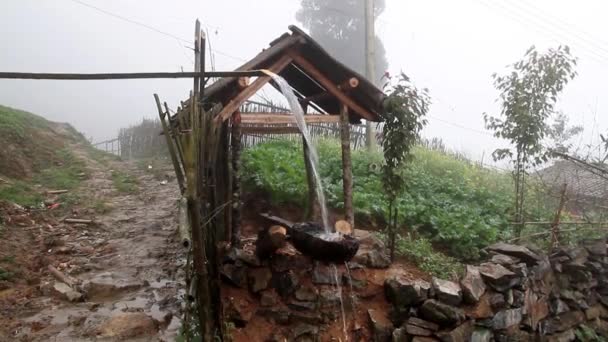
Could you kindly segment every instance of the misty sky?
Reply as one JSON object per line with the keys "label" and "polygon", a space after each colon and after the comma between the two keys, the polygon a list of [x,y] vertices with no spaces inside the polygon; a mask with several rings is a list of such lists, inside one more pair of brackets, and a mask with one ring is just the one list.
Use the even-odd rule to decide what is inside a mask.
{"label": "misty sky", "polygon": [[[488,162],[492,150],[506,145],[484,129],[482,112],[497,113],[496,92],[492,85],[491,73],[505,71],[505,66],[520,59],[529,46],[534,45],[542,49],[563,44],[570,45],[575,56],[579,57],[578,77],[566,87],[558,107],[570,116],[572,123],[585,126],[585,133],[574,145],[597,144],[600,132],[608,133],[608,102],[604,80],[608,79],[608,23],[604,18],[608,8],[606,1],[508,0],[502,1],[480,0],[386,0],[386,10],[376,23],[376,30],[384,41],[391,73],[405,71],[418,86],[429,88],[433,101],[428,126],[423,133],[427,137],[441,137],[449,147]],[[189,41],[193,39],[194,21],[198,17],[209,32],[217,70],[231,70],[253,56],[293,25],[300,0],[147,1],[121,0],[4,0],[0,2],[0,71],[43,72],[136,72],[193,70],[191,44],[82,5],[89,4]],[[62,81],[0,80],[0,104],[28,110],[52,120],[69,122],[96,141],[114,137],[118,129],[157,114],[152,94],[156,92],[173,108],[186,97],[191,87],[191,80]]]}

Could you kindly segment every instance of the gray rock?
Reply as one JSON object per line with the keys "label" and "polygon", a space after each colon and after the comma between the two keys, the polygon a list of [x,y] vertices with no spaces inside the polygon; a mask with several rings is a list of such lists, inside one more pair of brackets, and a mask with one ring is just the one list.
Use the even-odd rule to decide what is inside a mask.
{"label": "gray rock", "polygon": [[575,341],[576,337],[573,329],[571,329],[564,332],[552,335],[546,337],[545,341],[550,342],[568,342]]}
{"label": "gray rock", "polygon": [[562,313],[566,312],[570,310],[567,304],[562,300],[558,298],[552,300],[550,306],[550,311],[552,315],[558,315]]}
{"label": "gray rock", "polygon": [[406,323],[409,324],[424,328],[433,332],[437,331],[440,328],[437,324],[427,321],[421,319],[416,317],[409,317]]}
{"label": "gray rock", "polygon": [[606,239],[598,239],[597,240],[589,241],[585,243],[585,247],[590,254],[594,256],[598,256],[602,257],[607,255]]}
{"label": "gray rock", "polygon": [[266,290],[268,291],[263,291],[261,292],[260,301],[260,305],[266,307],[274,306],[278,304],[279,300],[277,293],[273,290]]}
{"label": "gray rock", "polygon": [[430,283],[420,280],[409,281],[396,277],[385,279],[384,287],[386,298],[390,302],[398,309],[403,309],[407,307],[421,303],[428,298],[428,294],[431,287]]}
{"label": "gray rock", "polygon": [[548,334],[554,334],[558,332],[563,332],[573,328],[584,322],[585,322],[585,316],[582,312],[578,311],[570,311],[561,314],[556,317],[551,318],[546,320],[542,322],[543,330],[545,332]]}
{"label": "gray rock", "polygon": [[511,309],[503,310],[495,314],[492,320],[493,330],[504,330],[517,325],[522,321],[522,311],[521,307],[516,309]]}
{"label": "gray rock", "polygon": [[476,328],[473,332],[471,337],[470,342],[491,342],[493,337],[492,331],[488,329]]}
{"label": "gray rock", "polygon": [[290,272],[278,273],[273,274],[271,282],[272,286],[277,292],[280,296],[284,298],[289,296],[294,293],[298,286],[299,282],[298,278],[293,271],[288,271]]}
{"label": "gray rock", "polygon": [[473,321],[467,321],[454,329],[450,331],[437,333],[437,335],[441,341],[446,342],[454,342],[469,341],[471,337],[474,327]]}
{"label": "gray rock", "polygon": [[62,282],[54,282],[52,289],[52,293],[56,296],[62,299],[67,300],[71,302],[79,302],[83,300],[83,294],[77,291],[76,291],[66,284]]}
{"label": "gray rock", "polygon": [[300,301],[316,301],[318,297],[318,292],[316,288],[312,286],[306,285],[302,285],[295,293],[295,298]]}
{"label": "gray rock", "polygon": [[317,306],[315,302],[305,301],[292,300],[288,303],[288,307],[293,310],[300,311],[311,311],[316,310]]}
{"label": "gray rock", "polygon": [[443,303],[436,300],[432,299],[425,301],[419,310],[421,317],[427,320],[438,324],[441,326],[453,326],[463,321],[465,317],[464,312],[460,309]]}
{"label": "gray rock", "polygon": [[490,260],[490,262],[491,262],[505,266],[513,265],[514,264],[519,263],[519,259],[514,257],[509,256],[502,254],[494,254]]}
{"label": "gray rock", "polygon": [[334,273],[333,268],[327,265],[318,262],[313,266],[312,277],[312,283],[319,285],[337,285],[337,281],[341,280],[341,276],[338,274],[337,280]]}
{"label": "gray rock", "polygon": [[296,340],[303,337],[307,337],[314,340],[318,339],[319,329],[317,326],[305,323],[300,323],[293,328],[293,339]]}
{"label": "gray rock", "polygon": [[267,268],[255,268],[249,270],[248,275],[248,281],[250,292],[257,293],[268,288],[269,285],[272,278],[272,272]]}
{"label": "gray rock", "polygon": [[403,327],[402,327],[394,330],[392,334],[392,342],[408,342],[409,338],[409,336],[408,336],[405,328]]}
{"label": "gray rock", "polygon": [[416,336],[429,336],[434,335],[432,331],[415,325],[409,324],[406,323],[405,326],[406,332],[411,335]]}
{"label": "gray rock", "polygon": [[457,306],[462,302],[462,291],[460,287],[457,283],[433,277],[432,282],[432,286],[435,292],[437,299],[447,304]]}
{"label": "gray rock", "polygon": [[314,312],[294,311],[290,313],[290,320],[291,322],[300,323],[306,323],[316,325],[323,323],[323,318],[322,318],[320,313],[316,312]]}
{"label": "gray rock", "polygon": [[251,318],[253,313],[246,303],[244,304],[240,304],[237,302],[232,300],[228,300],[228,303],[225,304],[225,310],[224,315],[228,321],[234,323],[236,327],[244,327]]}
{"label": "gray rock", "polygon": [[520,259],[529,265],[534,265],[543,259],[541,257],[526,247],[499,242],[495,244],[488,247],[487,249],[494,252],[514,257]]}
{"label": "gray rock", "polygon": [[233,264],[226,264],[222,265],[220,272],[223,279],[230,284],[239,287],[245,287],[246,281],[246,273],[247,269],[242,262],[238,261]]}
{"label": "gray rock", "polygon": [[461,280],[461,284],[463,296],[465,302],[471,304],[477,303],[485,292],[486,288],[485,284],[477,267],[467,265],[465,275]]}
{"label": "gray rock", "polygon": [[373,341],[378,342],[390,342],[392,338],[393,325],[388,318],[384,316],[381,312],[371,309],[368,310],[368,315],[370,327],[372,334]]}
{"label": "gray rock", "polygon": [[289,310],[283,308],[271,307],[263,307],[265,308],[260,308],[256,311],[256,315],[264,317],[278,324],[284,325],[289,324],[290,318],[290,314]]}
{"label": "gray rock", "polygon": [[358,263],[363,264],[369,268],[382,269],[390,267],[390,258],[387,253],[382,250],[370,249],[363,249],[355,256],[354,260]]}
{"label": "gray rock", "polygon": [[506,307],[507,305],[507,301],[506,303],[505,296],[501,293],[489,293],[489,302],[492,309],[492,310],[496,312]]}
{"label": "gray rock", "polygon": [[517,275],[501,265],[490,263],[484,263],[479,266],[479,271],[482,276],[491,287],[500,292],[505,291],[514,286],[518,284],[522,280]]}

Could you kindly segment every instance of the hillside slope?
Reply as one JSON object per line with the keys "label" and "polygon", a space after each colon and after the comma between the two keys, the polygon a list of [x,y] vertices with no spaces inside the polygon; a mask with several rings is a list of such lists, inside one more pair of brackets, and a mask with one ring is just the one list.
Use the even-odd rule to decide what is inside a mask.
{"label": "hillside slope", "polygon": [[0,177],[19,179],[29,178],[44,169],[62,162],[64,158],[61,152],[70,142],[82,142],[86,139],[69,124],[52,122],[34,114],[16,109],[0,105]]}

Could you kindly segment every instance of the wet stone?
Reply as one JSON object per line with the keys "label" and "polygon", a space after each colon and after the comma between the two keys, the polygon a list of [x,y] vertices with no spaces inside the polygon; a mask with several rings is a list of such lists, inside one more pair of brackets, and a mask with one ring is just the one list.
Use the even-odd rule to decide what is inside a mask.
{"label": "wet stone", "polygon": [[277,292],[280,296],[284,298],[289,296],[295,292],[297,287],[299,283],[298,278],[293,271],[288,271],[290,272],[278,273],[273,274],[271,282],[273,287]]}
{"label": "wet stone", "polygon": [[502,309],[506,307],[507,305],[505,298],[505,296],[501,293],[490,293],[488,299],[489,297],[489,302],[492,309],[492,310],[497,311]]}
{"label": "wet stone", "polygon": [[490,260],[493,263],[499,264],[507,267],[514,264],[519,263],[519,259],[509,256],[502,254],[494,254]]}
{"label": "wet stone", "polygon": [[504,291],[518,284],[520,278],[517,277],[517,275],[501,265],[490,263],[484,263],[479,266],[479,271],[482,276],[487,282],[491,287],[500,292]]}
{"label": "wet stone", "polygon": [[67,300],[71,302],[78,302],[84,300],[83,295],[79,292],[74,290],[66,284],[61,282],[55,282],[52,288],[52,293],[58,297],[62,299]]}
{"label": "wet stone", "polygon": [[312,311],[316,309],[316,303],[312,302],[306,301],[291,300],[288,304],[288,307],[293,310],[304,311],[309,310],[307,311]]}
{"label": "wet stone", "polygon": [[155,334],[158,328],[156,323],[152,318],[141,312],[137,312],[133,313],[127,313],[116,315],[101,325],[98,332],[101,337],[105,337],[117,339],[130,339],[143,336],[149,336]]}
{"label": "wet stone", "polygon": [[502,330],[507,329],[513,326],[519,325],[522,320],[522,311],[521,307],[516,309],[509,309],[501,311],[496,313],[492,320],[493,330]]}
{"label": "wet stone", "polygon": [[446,331],[437,333],[437,335],[442,342],[454,342],[469,341],[471,337],[474,327],[473,321],[467,321],[454,329],[450,331]]}
{"label": "wet stone", "polygon": [[372,334],[373,341],[378,342],[390,342],[392,337],[393,325],[383,313],[369,308],[368,312],[368,316],[370,327]]}
{"label": "wet stone", "polygon": [[323,323],[323,319],[320,314],[321,313],[315,312],[294,311],[290,313],[290,319],[292,322],[296,322],[312,324],[319,324]]}
{"label": "wet stone", "polygon": [[457,324],[463,321],[465,317],[464,312],[460,309],[443,303],[436,300],[431,299],[424,302],[424,303],[419,310],[421,317],[425,319],[438,324],[441,326],[452,326]]}
{"label": "wet stone", "polygon": [[340,298],[337,293],[336,289],[332,288],[330,289],[322,289],[319,294],[320,304],[322,308],[331,308],[336,307],[340,305]]}
{"label": "wet stone", "polygon": [[460,304],[462,300],[462,292],[460,287],[457,283],[433,277],[432,282],[432,287],[438,300],[439,300],[447,304],[456,306]]}
{"label": "wet stone", "polygon": [[269,285],[272,278],[272,272],[267,268],[255,268],[249,270],[248,275],[248,281],[250,292],[257,293],[268,288]]}
{"label": "wet stone", "polygon": [[312,286],[306,285],[302,286],[296,290],[295,294],[295,298],[300,301],[316,301],[318,297],[318,292],[316,288]]}
{"label": "wet stone", "polygon": [[534,265],[543,259],[539,255],[533,252],[527,247],[509,244],[503,243],[497,243],[488,247],[488,250],[520,259],[529,265]]}
{"label": "wet stone", "polygon": [[243,302],[239,302],[235,300],[229,300],[226,306],[225,311],[225,316],[228,321],[234,323],[236,327],[244,327],[251,318],[253,313],[247,304]]}
{"label": "wet stone", "polygon": [[368,267],[369,268],[382,269],[390,267],[390,258],[384,250],[361,248],[353,260]]}
{"label": "wet stone", "polygon": [[283,308],[272,307],[266,308],[260,308],[256,311],[256,315],[258,315],[266,318],[272,322],[279,324],[284,325],[288,324],[290,319],[290,313],[287,309]]}
{"label": "wet stone", "polygon": [[578,311],[568,311],[570,312],[563,313],[555,317],[546,320],[542,322],[543,330],[548,334],[554,334],[558,332],[562,332],[568,330],[577,326],[585,321],[585,316],[582,312]]}
{"label": "wet stone", "polygon": [[485,284],[477,267],[467,265],[465,274],[461,281],[461,285],[463,296],[464,301],[470,304],[477,303],[486,290]]}
{"label": "wet stone", "polygon": [[602,257],[607,255],[606,239],[597,239],[599,240],[589,241],[585,243],[585,247],[590,254],[594,256],[597,256]]}
{"label": "wet stone", "polygon": [[470,342],[491,342],[493,337],[492,331],[488,329],[476,328],[473,332],[471,336]]}
{"label": "wet stone", "polygon": [[279,299],[277,293],[273,290],[265,290],[267,291],[262,291],[260,297],[260,305],[266,307],[270,306],[274,306],[279,303]]}
{"label": "wet stone", "polygon": [[562,313],[566,312],[570,310],[567,304],[562,300],[558,298],[552,300],[550,306],[550,311],[552,315],[558,315]]}
{"label": "wet stone", "polygon": [[337,285],[337,281],[342,278],[338,273],[337,280],[334,272],[334,268],[328,265],[323,264],[319,262],[316,262],[313,268],[312,275],[312,283],[319,285]]}
{"label": "wet stone", "polygon": [[427,321],[421,319],[416,317],[411,317],[407,319],[407,324],[414,325],[423,328],[427,329],[433,332],[437,331],[440,328],[437,324]]}
{"label": "wet stone", "polygon": [[223,280],[228,283],[234,286],[241,287],[245,287],[246,281],[246,275],[247,269],[242,262],[238,261],[233,264],[226,264],[222,265],[220,272]]}
{"label": "wet stone", "polygon": [[408,342],[409,338],[405,328],[404,327],[400,327],[400,328],[395,329],[392,334],[392,337],[391,342]]}
{"label": "wet stone", "polygon": [[416,336],[429,336],[434,335],[432,331],[415,325],[409,324],[405,324],[405,329],[408,334]]}
{"label": "wet stone", "polygon": [[319,332],[319,328],[314,325],[304,323],[300,323],[293,328],[293,336],[294,340],[298,341],[302,340],[303,341],[307,341],[301,338],[308,338],[313,341],[317,339]]}
{"label": "wet stone", "polygon": [[431,287],[430,283],[420,280],[409,281],[396,277],[385,279],[384,288],[386,297],[388,301],[398,308],[403,308],[418,304],[422,302],[428,298],[428,294]]}

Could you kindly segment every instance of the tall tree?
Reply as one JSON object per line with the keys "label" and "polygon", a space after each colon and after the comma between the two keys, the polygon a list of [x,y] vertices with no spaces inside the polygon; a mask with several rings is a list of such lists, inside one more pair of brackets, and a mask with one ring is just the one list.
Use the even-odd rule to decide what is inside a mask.
{"label": "tall tree", "polygon": [[529,167],[547,161],[548,155],[542,141],[552,133],[547,121],[554,113],[554,108],[558,95],[569,81],[577,75],[574,69],[577,60],[571,56],[568,46],[560,46],[556,49],[550,49],[544,53],[539,53],[533,46],[528,50],[522,60],[513,64],[508,72],[502,75],[493,74],[495,88],[500,92],[499,100],[502,108],[499,116],[495,117],[484,113],[484,118],[487,128],[493,130],[496,137],[507,139],[515,149],[507,148],[495,150],[493,154],[495,160],[511,159],[514,167],[515,191],[516,196],[515,207],[516,235],[520,236],[524,220],[525,178]]}
{"label": "tall tree", "polygon": [[[365,0],[344,0],[340,1],[328,0],[301,0],[301,7],[296,14],[296,19],[304,25],[309,31],[311,36],[316,40],[336,58],[360,74],[365,75],[365,20],[364,16]],[[378,79],[385,74],[388,66],[382,41],[376,35],[375,48],[375,73]],[[385,10],[385,0],[374,0],[374,17],[376,18]],[[370,81],[379,84],[379,79]]]}

